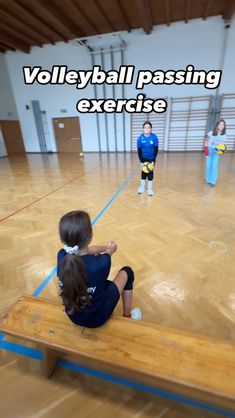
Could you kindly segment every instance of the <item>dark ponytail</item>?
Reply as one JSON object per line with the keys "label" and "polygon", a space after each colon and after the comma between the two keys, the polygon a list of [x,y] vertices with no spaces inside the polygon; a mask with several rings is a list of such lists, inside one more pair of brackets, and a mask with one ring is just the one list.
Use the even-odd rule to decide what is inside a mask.
{"label": "dark ponytail", "polygon": [[69,314],[73,314],[77,310],[85,307],[91,304],[90,294],[87,292],[85,272],[83,263],[80,257],[76,255],[71,255],[67,254],[64,258],[61,265],[60,275],[60,279],[63,285],[61,291],[61,295],[64,304]]}
{"label": "dark ponytail", "polygon": [[[77,310],[85,307],[91,304],[91,297],[87,291],[85,268],[81,257],[77,254],[66,254],[61,264],[59,271],[59,278],[62,283],[61,291],[61,295],[68,314],[72,314]],[[61,241],[69,247],[74,247],[76,244],[80,249],[89,244],[92,238],[92,228],[90,218],[86,212],[80,211],[74,211],[66,214],[60,219],[59,229]]]}

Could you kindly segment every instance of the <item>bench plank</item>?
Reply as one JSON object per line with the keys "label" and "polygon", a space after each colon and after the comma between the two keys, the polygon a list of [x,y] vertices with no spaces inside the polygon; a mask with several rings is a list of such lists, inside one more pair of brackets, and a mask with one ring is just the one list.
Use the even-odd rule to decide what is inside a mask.
{"label": "bench plank", "polygon": [[[5,333],[32,341],[50,350],[69,355],[78,359],[81,364],[111,372],[156,387],[165,388],[170,392],[183,394],[197,399],[209,401],[216,404],[235,409],[235,345],[203,336],[164,327],[142,321],[137,321],[115,316],[103,326],[95,329],[90,329],[77,326],[68,319],[61,304],[57,302],[52,302],[45,299],[28,296],[23,296],[10,310],[0,323],[0,331]],[[49,375],[54,364],[52,360],[51,369],[45,374]]]}

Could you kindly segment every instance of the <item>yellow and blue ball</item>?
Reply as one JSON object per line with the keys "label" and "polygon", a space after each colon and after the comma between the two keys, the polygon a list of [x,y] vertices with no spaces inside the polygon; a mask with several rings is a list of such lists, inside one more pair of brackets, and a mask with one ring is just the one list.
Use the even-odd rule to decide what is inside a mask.
{"label": "yellow and blue ball", "polygon": [[154,168],[152,163],[148,162],[144,162],[142,169],[143,172],[147,174],[151,173],[153,171],[153,167]]}
{"label": "yellow and blue ball", "polygon": [[219,144],[216,148],[216,154],[219,155],[223,155],[226,151],[226,146],[223,144]]}

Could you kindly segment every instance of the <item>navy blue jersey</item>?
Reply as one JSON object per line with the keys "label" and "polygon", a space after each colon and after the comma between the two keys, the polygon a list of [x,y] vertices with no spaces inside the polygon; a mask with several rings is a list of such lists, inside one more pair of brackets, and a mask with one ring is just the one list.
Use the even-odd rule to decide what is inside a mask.
{"label": "navy blue jersey", "polygon": [[145,134],[140,135],[137,141],[137,148],[141,149],[141,154],[143,159],[150,160],[154,160],[155,156],[155,154],[154,147],[158,147],[158,139],[156,135],[152,133],[148,136],[143,135]]}
{"label": "navy blue jersey", "polygon": [[[111,256],[107,253],[94,256],[96,255],[85,255],[79,256],[84,264],[86,277],[86,284],[88,293],[92,296],[92,305],[81,308],[72,314],[68,314],[66,307],[65,308],[67,314],[73,322],[83,326],[98,326],[103,323],[106,318],[110,308],[109,306],[110,302],[107,296],[107,284],[112,285],[116,288],[115,284],[106,279],[108,278],[111,266]],[[57,260],[57,274],[60,288],[64,287],[60,275],[61,264],[66,254],[65,249],[61,249],[58,253]],[[115,288],[113,292],[117,292]]]}

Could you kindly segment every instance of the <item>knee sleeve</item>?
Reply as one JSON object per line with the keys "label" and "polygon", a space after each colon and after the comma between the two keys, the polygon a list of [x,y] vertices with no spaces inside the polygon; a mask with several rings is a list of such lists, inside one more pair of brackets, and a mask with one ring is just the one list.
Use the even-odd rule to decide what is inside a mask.
{"label": "knee sleeve", "polygon": [[132,290],[133,288],[134,277],[134,273],[132,269],[128,266],[124,266],[120,271],[124,270],[126,272],[128,277],[127,282],[124,288],[124,290]]}

